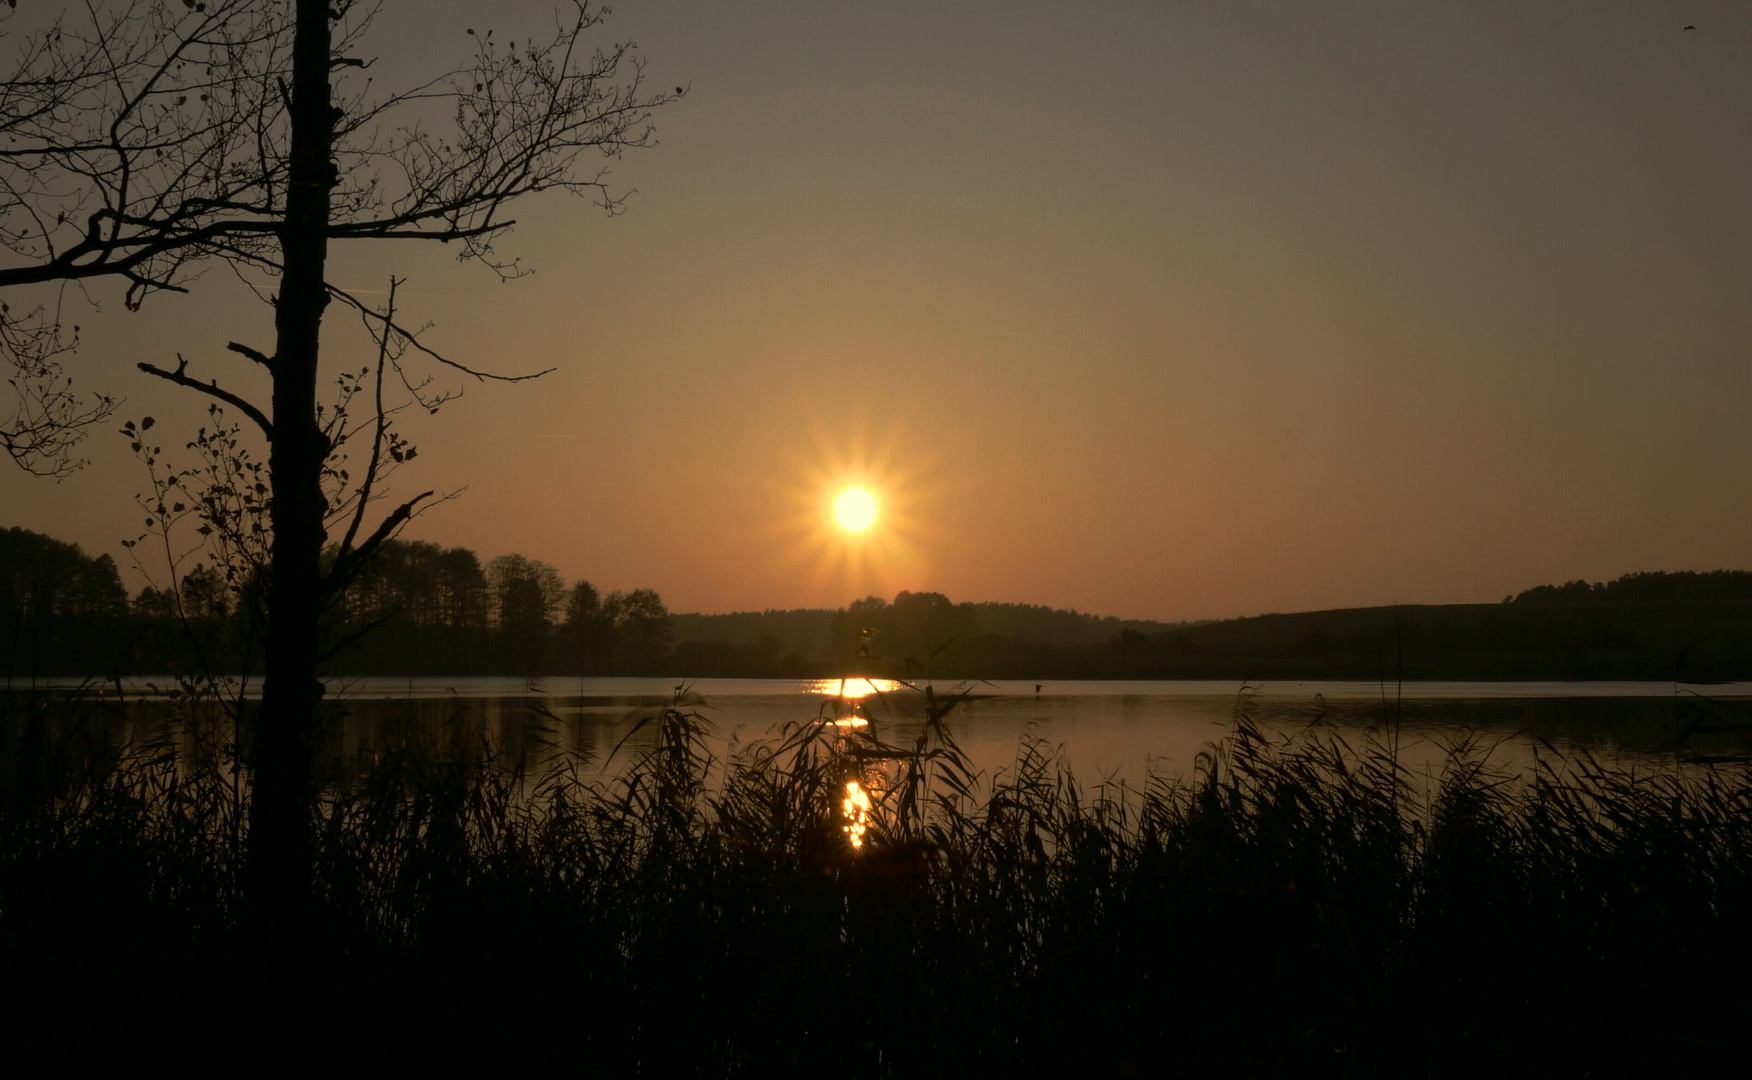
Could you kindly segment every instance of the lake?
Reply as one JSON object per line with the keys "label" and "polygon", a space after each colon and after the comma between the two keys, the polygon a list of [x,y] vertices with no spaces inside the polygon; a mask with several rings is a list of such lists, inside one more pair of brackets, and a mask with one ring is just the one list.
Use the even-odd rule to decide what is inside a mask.
{"label": "lake", "polygon": [[[1072,681],[1045,683],[998,681],[936,685],[938,695],[964,691],[970,696],[947,717],[949,729],[977,767],[990,773],[1012,766],[1024,735],[1048,740],[1087,784],[1105,776],[1137,783],[1148,773],[1185,774],[1200,751],[1228,733],[1242,697],[1265,728],[1287,734],[1319,723],[1356,745],[1369,738],[1398,735],[1403,760],[1414,772],[1433,773],[1457,741],[1471,737],[1494,747],[1493,756],[1507,768],[1521,768],[1546,749],[1653,758],[1746,755],[1752,726],[1752,683],[1697,685],[1646,682],[1392,683],[1320,681],[1243,684],[1227,681]],[[328,751],[341,758],[369,752],[384,722],[411,719],[432,726],[456,724],[494,740],[504,749],[546,758],[561,746],[613,771],[615,748],[633,733],[620,755],[645,743],[650,727],[634,732],[640,719],[674,698],[680,683],[673,678],[377,678],[331,679],[327,701],[337,720]],[[921,729],[924,695],[883,681],[706,679],[684,684],[701,699],[695,707],[710,723],[717,753],[772,734],[786,723],[828,718],[863,722],[888,742],[909,742]],[[143,720],[163,711],[152,679],[122,684],[126,715]]]}

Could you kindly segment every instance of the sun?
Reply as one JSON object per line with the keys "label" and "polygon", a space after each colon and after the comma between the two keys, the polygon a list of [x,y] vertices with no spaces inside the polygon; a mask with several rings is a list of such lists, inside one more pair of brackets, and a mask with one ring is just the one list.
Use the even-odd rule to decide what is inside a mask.
{"label": "sun", "polygon": [[933,520],[923,512],[945,498],[944,478],[955,474],[931,461],[930,439],[908,438],[902,418],[884,419],[882,429],[872,432],[855,409],[829,417],[813,416],[781,468],[769,469],[766,478],[777,513],[768,520],[776,569],[807,572],[814,592],[835,607],[850,597],[889,595],[926,578],[926,545],[943,542]]}
{"label": "sun", "polygon": [[876,519],[879,501],[870,492],[860,487],[850,487],[840,492],[835,501],[834,508],[835,518],[840,526],[850,532],[858,533],[869,529]]}

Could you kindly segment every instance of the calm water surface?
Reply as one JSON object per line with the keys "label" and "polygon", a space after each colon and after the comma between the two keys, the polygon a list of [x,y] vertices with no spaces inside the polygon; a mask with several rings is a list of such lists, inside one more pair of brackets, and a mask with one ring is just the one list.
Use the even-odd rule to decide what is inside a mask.
{"label": "calm water surface", "polygon": [[[989,773],[1012,767],[1023,738],[1040,738],[1059,751],[1086,784],[1104,776],[1138,783],[1148,773],[1186,773],[1199,752],[1227,734],[1242,699],[1266,728],[1285,734],[1321,724],[1355,744],[1397,734],[1404,762],[1416,771],[1438,770],[1450,746],[1466,738],[1481,740],[1505,767],[1522,767],[1547,749],[1671,759],[1678,753],[1745,754],[1752,721],[1752,683],[1702,685],[1638,682],[1408,682],[1401,686],[1371,682],[1075,681],[1044,683],[1001,681],[935,685],[938,695],[966,691],[970,697],[948,716],[948,728],[979,768]],[[412,720],[431,726],[458,725],[494,740],[504,749],[548,757],[562,747],[606,768],[647,740],[650,728],[634,729],[685,685],[674,679],[553,677],[543,678],[376,678],[331,679],[327,701],[335,720],[330,751],[343,756],[369,752],[384,724]],[[887,742],[908,742],[921,730],[924,695],[883,681],[707,679],[685,682],[710,725],[716,753],[775,734],[784,724],[857,715]],[[150,679],[122,685],[127,714],[145,719],[158,707]]]}
{"label": "calm water surface", "polygon": [[[978,767],[989,772],[1012,767],[1023,737],[1039,737],[1060,750],[1085,783],[1104,776],[1139,782],[1147,772],[1185,773],[1200,751],[1229,732],[1242,697],[1267,728],[1284,733],[1324,724],[1354,744],[1397,732],[1404,759],[1414,770],[1435,770],[1456,741],[1472,737],[1487,743],[1504,766],[1523,766],[1545,748],[1672,759],[1675,751],[1744,754],[1752,721],[1752,682],[1701,686],[1650,682],[1380,683],[1330,681],[1241,683],[1226,681],[1071,681],[1047,683],[1000,681],[935,685],[937,694],[967,691],[970,697],[949,715],[947,726]],[[366,751],[384,722],[409,718],[432,724],[460,724],[540,756],[563,746],[603,766],[641,719],[672,699],[682,684],[673,679],[555,677],[542,679],[357,678],[331,680],[328,700],[339,716],[337,752]],[[686,682],[711,726],[717,752],[772,735],[786,723],[847,715],[854,701],[875,732],[891,743],[915,738],[923,721],[923,694],[880,681],[708,679]],[[626,746],[639,747],[649,728],[633,734]]]}

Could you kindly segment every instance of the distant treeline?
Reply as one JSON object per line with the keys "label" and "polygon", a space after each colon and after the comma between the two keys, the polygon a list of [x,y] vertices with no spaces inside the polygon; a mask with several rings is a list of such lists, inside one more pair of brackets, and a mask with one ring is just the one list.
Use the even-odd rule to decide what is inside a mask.
{"label": "distant treeline", "polygon": [[0,531],[0,675],[9,682],[34,675],[108,673],[130,654],[138,623],[112,557],[88,557],[76,546],[16,527]]}
{"label": "distant treeline", "polygon": [[[567,584],[553,567],[517,554],[483,562],[472,550],[394,540],[329,612],[327,670],[337,674],[452,675],[499,674],[661,674],[672,649],[671,620],[660,596],[650,588],[603,594],[586,580]],[[76,546],[16,527],[0,533],[0,677],[15,681],[35,676],[154,674],[211,670],[227,673],[257,666],[250,596],[260,593],[247,579],[237,586],[211,566],[193,566],[170,587],[146,586],[130,598],[109,555],[89,557]]]}
{"label": "distant treeline", "polygon": [[585,579],[568,585],[553,566],[519,555],[504,555],[485,563],[470,549],[400,541],[385,545],[383,553],[348,592],[336,612],[333,638],[351,641],[330,661],[334,671],[357,674],[459,675],[478,674],[661,674],[672,645],[671,618],[659,594],[648,588],[603,593]]}
{"label": "distant treeline", "polygon": [[[1056,679],[1635,679],[1707,681],[1752,679],[1752,571],[1636,573],[1605,583],[1574,582],[1530,589],[1496,604],[1347,609],[1181,624],[1116,619],[1031,605],[953,602],[940,594],[903,592],[890,601],[871,596],[842,608],[674,615],[650,588],[603,593],[586,580],[567,583],[552,566],[516,554],[485,561],[466,548],[394,541],[331,611],[329,671],[340,675],[656,675],[680,677],[821,677],[856,669],[905,677]],[[15,527],[0,533],[0,665],[6,678],[241,669],[251,655],[250,587],[232,586],[210,567],[184,574],[174,590],[146,587],[130,598],[112,559]]]}
{"label": "distant treeline", "polygon": [[[1344,609],[1173,625],[1123,621],[1024,605],[954,603],[935,593],[901,593],[891,604],[873,596],[842,609],[677,617],[679,644],[670,665],[678,676],[832,674],[853,663],[896,675],[1038,679],[1436,679],[1469,680],[1613,679],[1713,681],[1752,679],[1752,571],[1634,573],[1612,582],[1538,587],[1493,604]],[[867,629],[870,658],[856,661],[860,631]]]}
{"label": "distant treeline", "polygon": [[978,653],[980,642],[999,641],[998,651],[1014,655],[1067,654],[1119,640],[1122,634],[1159,633],[1177,625],[1144,620],[1126,620],[1034,605],[997,603],[954,603],[940,594],[902,591],[892,602],[871,595],[842,609],[775,610],[714,615],[687,614],[672,616],[678,642],[671,663],[675,673],[690,676],[733,676],[800,677],[840,674],[857,661],[860,647],[866,646],[872,667],[886,667],[896,674],[954,673],[960,661]]}
{"label": "distant treeline", "polygon": [[1712,604],[1735,603],[1752,605],[1752,572],[1719,570],[1705,573],[1691,572],[1674,573],[1646,572],[1628,574],[1611,582],[1593,583],[1578,579],[1561,585],[1539,586],[1505,598],[1505,603],[1526,604],[1558,604],[1575,603],[1608,604],[1642,603],[1649,604]]}

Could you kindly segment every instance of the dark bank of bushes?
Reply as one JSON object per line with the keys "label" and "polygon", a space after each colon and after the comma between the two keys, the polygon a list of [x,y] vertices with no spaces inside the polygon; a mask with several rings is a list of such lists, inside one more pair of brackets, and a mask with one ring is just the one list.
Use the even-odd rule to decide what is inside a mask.
{"label": "dark bank of bushes", "polygon": [[[602,594],[586,580],[566,583],[552,566],[514,554],[483,562],[472,550],[393,540],[328,612],[326,672],[333,675],[430,676],[643,675],[673,677],[830,677],[863,645],[898,670],[1038,681],[1076,679],[1648,680],[1694,682],[1752,680],[1752,572],[1631,574],[1609,583],[1544,586],[1489,605],[1417,605],[1280,614],[1180,625],[1112,619],[1025,605],[956,603],[941,594],[901,592],[891,601],[869,596],[842,609],[675,616],[650,588]],[[164,589],[148,587],[129,599],[112,560],[25,530],[0,530],[0,677],[15,685],[39,677],[234,672],[259,669],[258,582],[192,566]]]}
{"label": "dark bank of bushes", "polygon": [[[141,1065],[493,1068],[604,1076],[1404,1076],[1701,1074],[1740,1064],[1752,942],[1752,780],[1743,764],[1660,766],[1549,759],[1533,776],[1499,777],[1477,746],[1459,746],[1433,791],[1412,784],[1383,743],[1352,747],[1319,728],[1282,743],[1254,726],[1244,701],[1233,733],[1188,781],[1154,778],[1144,791],[1081,787],[1040,742],[1023,742],[1016,767],[987,786],[976,783],[941,723],[904,749],[818,722],[794,725],[725,766],[705,758],[700,721],[682,702],[655,718],[612,764],[508,761],[475,732],[389,729],[327,777],[311,924],[247,928],[235,889],[241,839],[223,729],[119,749],[104,732],[101,713],[10,716],[0,806],[0,1043],[12,1064],[70,1066],[106,1058]],[[843,801],[852,778],[875,796],[863,849],[849,846]]]}
{"label": "dark bank of bushes", "polygon": [[1131,641],[1118,641],[1084,658],[1080,671],[1104,670],[1106,677],[1189,678],[1519,680],[1588,680],[1611,679],[1704,682],[1752,679],[1752,605],[1735,599],[1650,601],[1634,594],[1624,600],[1584,601],[1562,598],[1548,602],[1483,605],[1404,606],[1270,615],[1186,627]]}
{"label": "dark bank of bushes", "polygon": [[1752,572],[1643,573],[1592,586],[1583,582],[1533,589],[1500,604],[1408,605],[1265,615],[1174,626],[1106,619],[1019,605],[956,603],[939,594],[902,592],[891,602],[870,596],[836,612],[774,612],[682,617],[676,622],[682,644],[666,665],[675,676],[775,674],[779,668],[751,647],[765,636],[774,638],[814,675],[831,675],[864,639],[896,668],[935,656],[934,671],[963,677],[1050,680],[1082,679],[1635,680],[1706,682],[1752,679]]}
{"label": "dark bank of bushes", "polygon": [[130,650],[130,603],[115,563],[109,556],[88,557],[76,546],[19,528],[0,529],[0,678],[9,681],[41,675],[106,671]]}
{"label": "dark bank of bushes", "polygon": [[[553,567],[515,554],[483,562],[473,551],[421,542],[390,541],[326,613],[327,673],[338,675],[666,675],[672,640],[671,618],[659,594],[649,589],[601,593],[586,580],[566,584]],[[167,580],[128,596],[114,560],[26,529],[0,529],[0,681],[11,687],[50,677],[98,677],[260,671],[262,581],[253,573],[185,560]]]}

